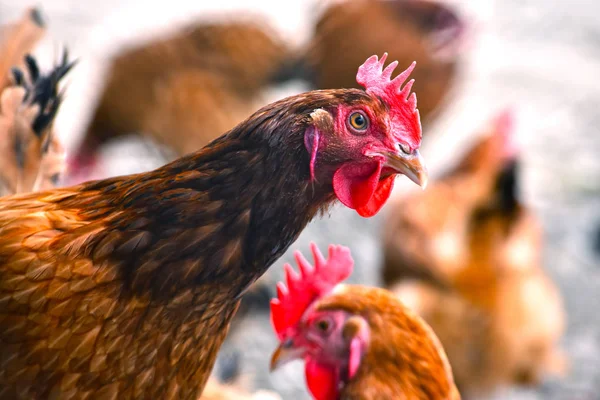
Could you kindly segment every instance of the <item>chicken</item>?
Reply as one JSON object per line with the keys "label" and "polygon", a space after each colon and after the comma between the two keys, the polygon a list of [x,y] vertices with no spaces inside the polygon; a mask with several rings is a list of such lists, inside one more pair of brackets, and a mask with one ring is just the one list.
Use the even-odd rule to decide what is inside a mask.
{"label": "chicken", "polygon": [[195,153],[189,154],[153,171],[90,182],[76,186],[0,199],[0,356],[0,399],[30,398],[199,398],[244,291],[277,260],[315,216],[326,211],[337,199],[366,218],[376,214],[390,196],[396,174],[403,174],[423,186],[428,178],[419,150],[421,133],[415,94],[410,94],[411,83],[403,84],[414,66],[390,80],[396,61],[382,70],[386,57],[371,57],[358,69],[357,78],[367,90],[345,89],[310,92],[280,100],[261,109],[227,133]]}
{"label": "chicken", "polygon": [[541,266],[542,232],[540,224],[534,213],[518,201],[518,152],[511,134],[511,114],[505,111],[493,122],[490,134],[475,145],[456,168],[431,185],[427,191],[402,200],[393,205],[384,234],[384,283],[429,323],[440,339],[448,355],[456,381],[463,395],[480,395],[502,385],[513,383],[536,383],[548,372],[561,372],[565,362],[557,345],[564,331],[565,317],[560,293]]}
{"label": "chicken", "polygon": [[311,247],[315,264],[314,269],[298,251],[295,255],[301,274],[295,273],[289,263],[286,267],[287,288],[282,282],[278,287],[278,298],[272,301],[272,323],[281,344],[273,354],[270,368],[274,369],[293,359],[304,359],[307,385],[316,400],[357,399],[372,400],[413,399],[460,399],[445,353],[436,336],[424,321],[401,303],[393,294],[383,289],[354,285],[340,285],[352,273],[353,261],[348,249],[341,246],[330,246],[327,261],[312,242]]}
{"label": "chicken", "polygon": [[394,59],[398,59],[402,63],[415,59],[420,64],[416,75],[415,89],[419,96],[419,109],[425,122],[451,89],[453,81],[458,72],[461,49],[465,33],[465,24],[452,9],[441,3],[427,0],[354,0],[350,1],[336,2],[327,8],[316,25],[314,37],[310,46],[308,63],[313,67],[317,88],[357,87],[354,81],[354,66],[370,54],[380,52],[385,48]]}
{"label": "chicken", "polygon": [[93,170],[97,161],[94,153],[97,148],[113,138],[132,133],[148,134],[156,141],[165,145],[177,155],[187,154],[205,145],[249,116],[258,105],[262,106],[261,92],[288,56],[288,49],[274,34],[255,23],[245,22],[213,23],[202,23],[182,30],[176,35],[124,51],[115,58],[109,70],[106,85],[85,138],[73,158],[71,170],[80,174],[82,169]]}
{"label": "chicken", "polygon": [[31,51],[34,46],[43,36],[45,32],[45,25],[39,10],[34,8],[29,8],[19,22],[5,26],[0,27],[0,92],[10,85],[10,70],[14,67],[23,67],[22,62],[25,55]]}
{"label": "chicken", "polygon": [[4,89],[0,95],[0,165],[0,196],[17,193],[48,189],[55,186],[64,168],[64,153],[61,145],[53,134],[52,123],[62,101],[62,95],[58,93],[58,84],[73,66],[68,60],[67,52],[65,53],[61,64],[55,67],[53,71],[46,76],[41,75],[36,60],[28,54],[25,58],[29,77],[20,68],[13,69],[15,85]]}

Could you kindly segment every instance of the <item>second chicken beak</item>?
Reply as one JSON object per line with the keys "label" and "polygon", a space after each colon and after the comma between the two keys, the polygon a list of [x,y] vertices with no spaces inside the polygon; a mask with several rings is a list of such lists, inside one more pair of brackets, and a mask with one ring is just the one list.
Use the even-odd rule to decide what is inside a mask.
{"label": "second chicken beak", "polygon": [[271,358],[270,367],[270,371],[273,371],[278,368],[284,365],[293,360],[302,358],[304,354],[304,349],[300,348],[293,348],[290,344],[282,343],[273,353]]}
{"label": "second chicken beak", "polygon": [[424,159],[420,154],[418,150],[414,150],[411,154],[400,154],[392,152],[385,153],[386,161],[385,165],[408,177],[412,181],[424,189],[426,188],[428,180],[428,174]]}

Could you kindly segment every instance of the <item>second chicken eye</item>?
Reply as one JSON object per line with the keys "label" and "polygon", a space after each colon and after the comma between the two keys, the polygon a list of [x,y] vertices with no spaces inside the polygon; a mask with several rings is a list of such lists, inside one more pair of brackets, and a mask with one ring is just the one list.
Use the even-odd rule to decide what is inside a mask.
{"label": "second chicken eye", "polygon": [[351,128],[355,131],[363,132],[367,129],[369,122],[367,116],[363,113],[358,111],[351,113],[348,119],[349,124]]}
{"label": "second chicken eye", "polygon": [[315,324],[316,328],[323,333],[327,333],[330,329],[332,324],[328,319],[324,318],[324,319],[317,320]]}

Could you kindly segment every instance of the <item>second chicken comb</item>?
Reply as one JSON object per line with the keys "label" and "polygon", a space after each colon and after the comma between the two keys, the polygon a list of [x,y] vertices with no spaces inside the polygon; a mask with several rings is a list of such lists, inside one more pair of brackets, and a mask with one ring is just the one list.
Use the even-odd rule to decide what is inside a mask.
{"label": "second chicken comb", "polygon": [[296,273],[290,264],[284,265],[287,285],[281,282],[277,285],[278,298],[271,300],[271,320],[278,337],[282,339],[286,330],[295,325],[310,305],[317,299],[328,293],[339,283],[346,279],[352,272],[354,262],[348,248],[337,245],[330,245],[327,261],[323,256],[316,245],[312,242],[310,246],[314,261],[314,268],[303,256],[299,251],[295,252],[295,258],[300,270],[300,274]]}

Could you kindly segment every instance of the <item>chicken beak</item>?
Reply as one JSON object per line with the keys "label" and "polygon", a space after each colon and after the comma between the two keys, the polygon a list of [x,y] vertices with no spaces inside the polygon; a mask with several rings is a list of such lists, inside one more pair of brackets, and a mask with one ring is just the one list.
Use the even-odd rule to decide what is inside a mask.
{"label": "chicken beak", "polygon": [[304,348],[294,348],[291,343],[284,342],[274,351],[271,358],[270,367],[271,372],[288,363],[292,361],[303,357],[304,353]]}
{"label": "chicken beak", "polygon": [[428,180],[428,174],[424,159],[420,154],[418,150],[415,150],[410,154],[391,152],[386,152],[385,156],[386,160],[385,165],[406,176],[412,181],[424,189],[426,188]]}

